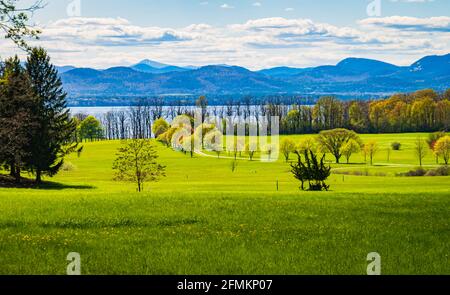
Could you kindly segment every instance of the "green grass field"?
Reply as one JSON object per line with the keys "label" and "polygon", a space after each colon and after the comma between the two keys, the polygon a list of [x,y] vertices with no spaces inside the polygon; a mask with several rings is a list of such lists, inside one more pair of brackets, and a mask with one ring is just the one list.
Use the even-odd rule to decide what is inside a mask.
{"label": "green grass field", "polygon": [[[303,192],[298,189],[299,184],[290,173],[289,165],[282,159],[275,163],[240,160],[234,174],[230,167],[231,160],[197,155],[193,158],[157,144],[161,162],[167,166],[167,177],[160,182],[147,184],[143,193],[136,193],[135,185],[113,181],[112,163],[120,142],[86,143],[82,157],[73,156],[68,159],[72,167],[50,180],[58,184],[41,189],[0,189],[0,274],[65,274],[67,264],[66,257],[69,252],[81,253],[83,274],[365,274],[367,266],[366,256],[370,252],[378,252],[382,256],[382,274],[450,274],[450,177],[396,177],[395,174],[413,169],[419,164],[412,149],[418,134],[395,134],[391,135],[363,135],[363,139],[376,139],[382,146],[375,159],[375,166],[366,165],[361,155],[353,156],[351,164],[332,165],[334,171],[362,171],[372,176],[360,176],[333,174],[328,181],[331,186],[330,192]],[[402,143],[401,151],[392,151],[388,163],[386,150],[394,140]],[[424,162],[427,168],[433,168],[437,163],[430,152]]]}

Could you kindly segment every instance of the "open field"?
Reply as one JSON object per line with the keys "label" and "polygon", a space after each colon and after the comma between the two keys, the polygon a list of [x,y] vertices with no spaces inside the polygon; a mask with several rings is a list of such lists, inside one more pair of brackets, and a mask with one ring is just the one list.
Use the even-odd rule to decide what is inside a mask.
{"label": "open field", "polygon": [[[167,166],[167,177],[158,183],[147,184],[143,193],[135,193],[135,185],[112,181],[112,162],[120,142],[105,142],[87,143],[80,158],[73,156],[68,160],[72,167],[51,180],[56,184],[40,189],[0,189],[0,274],[64,274],[67,266],[66,255],[70,252],[80,252],[82,259],[82,273],[87,274],[366,274],[366,257],[369,252],[379,252],[382,258],[382,273],[387,274],[450,274],[450,177],[395,177],[396,173],[405,172],[416,167],[418,163],[413,152],[414,142],[418,134],[387,134],[383,135],[362,135],[363,140],[376,139],[381,147],[375,159],[375,166],[367,166],[361,154],[353,156],[350,164],[331,165],[336,171],[361,171],[373,176],[357,176],[333,174],[329,181],[331,192],[301,192],[298,188],[299,184],[290,173],[289,165],[282,159],[275,163],[240,160],[236,172],[230,170],[231,160],[197,155],[193,158],[157,144],[161,162]],[[389,163],[386,150],[394,140],[402,143],[401,151],[391,151]],[[430,152],[423,163],[431,169],[436,165],[435,159]],[[296,140],[301,136],[290,136]]]}

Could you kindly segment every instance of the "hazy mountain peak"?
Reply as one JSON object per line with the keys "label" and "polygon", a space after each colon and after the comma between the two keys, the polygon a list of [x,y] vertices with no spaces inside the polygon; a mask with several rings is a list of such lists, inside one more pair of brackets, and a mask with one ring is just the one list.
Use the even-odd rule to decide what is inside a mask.
{"label": "hazy mountain peak", "polygon": [[146,65],[154,68],[159,69],[165,68],[171,66],[171,65],[166,64],[151,60],[147,59],[144,59],[134,66],[142,65]]}

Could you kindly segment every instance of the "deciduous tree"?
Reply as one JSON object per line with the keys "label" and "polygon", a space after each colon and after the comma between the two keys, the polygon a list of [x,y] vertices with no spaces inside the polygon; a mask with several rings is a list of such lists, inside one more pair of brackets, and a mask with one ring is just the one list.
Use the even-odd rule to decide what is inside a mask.
{"label": "deciduous tree", "polygon": [[441,138],[436,142],[435,146],[434,151],[437,156],[442,157],[447,166],[450,159],[450,136],[448,136],[448,135]]}
{"label": "deciduous tree", "polygon": [[165,177],[165,167],[161,165],[157,162],[158,156],[155,148],[149,139],[133,139],[125,142],[123,146],[118,150],[117,157],[113,164],[113,169],[115,172],[115,179],[119,181],[127,181],[136,183],[137,187],[137,191],[141,192],[144,188],[144,182],[153,182],[158,181],[161,177]]}
{"label": "deciduous tree", "polygon": [[351,140],[353,140],[359,143],[362,141],[357,134],[353,131],[345,129],[335,129],[333,130],[323,131],[319,134],[318,141],[321,146],[322,150],[326,151],[332,154],[335,158],[338,164],[342,155],[342,147]]}

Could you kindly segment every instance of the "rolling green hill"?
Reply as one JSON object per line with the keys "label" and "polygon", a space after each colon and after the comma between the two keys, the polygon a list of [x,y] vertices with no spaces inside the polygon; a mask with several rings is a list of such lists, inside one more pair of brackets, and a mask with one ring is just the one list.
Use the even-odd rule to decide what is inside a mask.
{"label": "rolling green hill", "polygon": [[[448,255],[450,248],[450,177],[399,177],[394,174],[415,168],[417,161],[414,156],[413,147],[418,134],[397,134],[393,135],[364,135],[363,139],[376,139],[382,147],[375,160],[376,166],[366,166],[361,155],[354,156],[351,164],[332,165],[334,172],[329,181],[331,192],[303,192],[298,189],[299,184],[289,172],[289,165],[282,160],[275,163],[240,160],[234,174],[230,168],[231,160],[197,155],[193,158],[157,144],[161,162],[167,166],[167,177],[158,183],[147,184],[144,193],[136,193],[134,185],[112,181],[112,163],[120,141],[86,143],[82,157],[71,156],[63,172],[53,179],[53,184],[40,189],[0,189],[0,274],[64,274],[67,266],[66,257],[69,252],[81,253],[83,274],[365,274],[367,265],[366,257],[369,252],[378,252],[382,256],[382,274],[450,274]],[[394,141],[400,141],[404,147],[398,152],[392,151],[388,163],[385,149]],[[430,153],[425,160],[428,169],[436,166],[434,157]],[[339,171],[362,171],[365,176],[343,175]]]}

